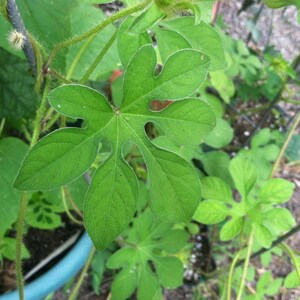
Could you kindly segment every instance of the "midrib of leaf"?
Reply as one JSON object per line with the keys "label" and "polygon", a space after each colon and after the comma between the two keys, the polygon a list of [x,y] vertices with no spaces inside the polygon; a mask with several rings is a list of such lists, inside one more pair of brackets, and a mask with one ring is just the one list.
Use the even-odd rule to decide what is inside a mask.
{"label": "midrib of leaf", "polygon": [[[115,189],[115,185],[116,179],[115,181],[116,175],[116,169],[118,157],[119,143],[119,119],[120,118],[116,117],[116,126],[117,130],[116,135],[116,139],[115,143],[112,143],[114,148],[111,154],[112,155],[114,155],[114,165],[113,176],[114,180],[112,186],[111,184],[111,189],[110,193],[111,197],[109,198],[113,199],[112,195],[113,195]],[[110,211],[111,213],[112,206],[110,205],[108,209],[109,211],[109,213],[105,215],[106,224],[109,224],[108,220],[111,215]],[[108,227],[105,227],[105,233],[107,233]],[[101,166],[100,167],[101,169]]]}
{"label": "midrib of leaf", "polygon": [[173,191],[174,197],[181,208],[185,215],[186,220],[188,220],[189,219],[186,214],[183,206],[181,202],[177,200],[176,193],[172,185],[169,181],[169,180],[164,171],[159,164],[156,159],[148,148],[144,141],[137,135],[135,131],[125,119],[120,115],[120,117],[124,123],[125,124],[126,124],[129,129],[137,139],[143,147],[144,151],[148,153],[148,154],[156,164],[162,172],[161,172],[166,179],[170,186],[172,191]]}
{"label": "midrib of leaf", "polygon": [[[122,106],[121,105],[120,111],[124,113],[125,112],[130,111],[130,109],[129,108],[139,102],[143,99],[150,95],[154,92],[159,89],[167,83],[168,83],[176,78],[183,76],[185,74],[190,72],[195,69],[199,67],[199,65],[196,66],[191,69],[186,71],[186,72],[178,74],[179,75],[170,78],[170,79],[162,81],[160,84],[160,82],[152,89],[145,94],[141,96],[124,107],[124,110],[122,110]],[[154,78],[153,82],[160,81],[160,78],[163,74],[165,66],[164,66],[161,72],[158,76]],[[196,49],[190,50],[184,49],[186,50],[180,50],[175,53],[186,51],[198,52],[199,54],[203,54],[198,50]],[[166,65],[169,59],[167,59],[165,65]],[[121,102],[124,103],[125,103],[126,99]],[[151,100],[153,99],[149,99],[148,101]],[[161,100],[165,100],[163,99],[158,99]]]}
{"label": "midrib of leaf", "polygon": [[[202,120],[200,119],[195,120],[197,121],[193,121],[183,118],[177,119],[179,118],[173,118],[169,116],[158,116],[154,115],[158,112],[153,112],[152,114],[150,113],[142,115],[143,114],[136,114],[124,113],[121,115],[126,116],[127,116],[131,118],[133,117],[136,118],[138,117],[146,121],[149,121],[157,119],[165,120],[169,120],[179,122],[186,122],[192,124],[197,124],[201,123],[203,125],[207,126],[211,125],[200,121]],[[190,114],[194,113],[192,111],[188,113]],[[182,101],[184,100],[180,100],[178,101]],[[167,109],[166,107],[165,109]]]}

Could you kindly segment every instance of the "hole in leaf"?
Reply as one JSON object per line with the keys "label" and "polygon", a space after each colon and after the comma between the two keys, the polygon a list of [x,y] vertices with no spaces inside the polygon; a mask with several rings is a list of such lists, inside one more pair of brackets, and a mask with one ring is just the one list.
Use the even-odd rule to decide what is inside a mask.
{"label": "hole in leaf", "polygon": [[149,109],[154,112],[162,111],[164,109],[173,103],[173,101],[169,100],[162,101],[160,100],[153,100],[149,105]]}

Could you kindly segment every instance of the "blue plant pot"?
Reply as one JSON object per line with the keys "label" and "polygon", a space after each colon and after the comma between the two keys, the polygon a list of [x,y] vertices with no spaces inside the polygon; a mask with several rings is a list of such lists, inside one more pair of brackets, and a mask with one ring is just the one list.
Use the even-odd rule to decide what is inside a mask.
{"label": "blue plant pot", "polygon": [[[84,265],[89,255],[92,246],[92,242],[86,232],[83,235],[76,244],[63,259],[47,272],[29,284],[25,286],[24,295],[26,300],[40,300],[44,298],[51,293],[58,289],[66,283],[71,277],[75,276]],[[17,290],[0,296],[0,300],[19,300],[19,295]]]}

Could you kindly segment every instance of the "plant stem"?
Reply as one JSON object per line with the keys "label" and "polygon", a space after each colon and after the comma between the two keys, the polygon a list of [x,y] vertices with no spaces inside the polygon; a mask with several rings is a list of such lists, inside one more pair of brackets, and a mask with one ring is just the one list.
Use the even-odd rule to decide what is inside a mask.
{"label": "plant stem", "polygon": [[93,247],[90,252],[89,256],[82,271],[78,280],[71,294],[68,299],[69,300],[74,300],[76,299],[80,288],[82,284],[87,271],[91,263],[95,253],[95,248]]}
{"label": "plant stem", "polygon": [[292,137],[294,132],[298,125],[300,121],[300,112],[298,111],[296,115],[295,119],[293,123],[285,141],[275,162],[273,165],[273,166],[269,175],[269,179],[273,177],[280,162],[283,156],[290,141]]}
{"label": "plant stem", "polygon": [[236,264],[239,258],[242,251],[240,249],[235,256],[231,264],[228,277],[227,290],[227,295],[226,299],[229,300],[231,300],[231,290],[233,274],[235,267]]}
{"label": "plant stem", "polygon": [[19,294],[19,300],[24,300],[24,283],[22,269],[22,244],[23,230],[25,217],[26,213],[27,199],[27,195],[24,191],[22,194],[20,207],[18,220],[17,225],[16,247],[16,269],[17,283]]}
{"label": "plant stem", "polygon": [[237,296],[237,298],[235,299],[239,300],[241,299],[243,291],[246,278],[247,271],[249,263],[251,251],[252,249],[253,240],[254,236],[253,229],[252,232],[250,234],[247,245],[247,250],[245,262],[241,280]]}
{"label": "plant stem", "polygon": [[7,119],[3,118],[1,119],[0,128],[0,137],[1,137],[3,130],[6,120]]}
{"label": "plant stem", "polygon": [[52,120],[48,120],[50,121],[44,125],[46,126],[43,127],[43,132],[46,131],[48,131],[59,118],[60,118],[61,114],[57,113],[50,119]]}
{"label": "plant stem", "polygon": [[50,88],[50,82],[49,78],[46,78],[45,82],[45,86],[41,102],[39,109],[38,109],[35,121],[34,129],[32,138],[31,142],[31,146],[33,146],[37,141],[39,137],[41,129],[41,122],[44,112],[45,114],[47,102],[47,98]]}
{"label": "plant stem", "polygon": [[83,218],[83,215],[79,208],[77,207],[73,200],[67,187],[65,186],[64,188],[63,186],[64,192],[72,207],[77,214],[82,218]]}
{"label": "plant stem", "polygon": [[91,36],[90,36],[85,43],[81,48],[77,54],[75,58],[72,62],[66,76],[67,79],[69,80],[73,74],[76,67],[80,59],[85,52],[86,50],[90,45],[93,41],[96,36],[96,34],[95,34]]}
{"label": "plant stem", "polygon": [[33,47],[32,46],[28,37],[28,35],[22,19],[15,0],[7,0],[7,14],[13,27],[17,32],[22,33],[25,38],[25,42],[23,47],[22,48],[33,73],[36,74],[36,60]]}
{"label": "plant stem", "polygon": [[110,16],[102,22],[90,30],[80,35],[74,37],[58,44],[51,53],[45,66],[45,69],[48,69],[53,59],[59,50],[82,41],[97,33],[98,33],[110,24],[122,18],[138,11],[142,10],[147,7],[151,0],[146,0],[136,5],[122,10]]}
{"label": "plant stem", "polygon": [[55,77],[59,80],[66,84],[70,84],[73,82],[69,80],[62,75],[58,72],[52,69],[50,71],[49,69],[49,74],[53,75]]}
{"label": "plant stem", "polygon": [[281,247],[288,253],[292,261],[296,271],[298,277],[299,283],[300,281],[300,271],[298,263],[294,253],[290,247],[286,244],[285,243],[281,243]]}
{"label": "plant stem", "polygon": [[96,58],[95,60],[87,71],[83,77],[80,81],[80,83],[84,84],[89,78],[97,66],[103,58],[114,42],[117,36],[117,32],[119,31],[115,31],[115,32],[103,49]]}
{"label": "plant stem", "polygon": [[66,201],[66,199],[64,189],[65,188],[61,187],[61,191],[62,199],[64,207],[65,210],[67,214],[70,219],[71,220],[75,223],[79,225],[83,225],[83,222],[82,222],[78,220],[73,216],[69,210],[68,205]]}

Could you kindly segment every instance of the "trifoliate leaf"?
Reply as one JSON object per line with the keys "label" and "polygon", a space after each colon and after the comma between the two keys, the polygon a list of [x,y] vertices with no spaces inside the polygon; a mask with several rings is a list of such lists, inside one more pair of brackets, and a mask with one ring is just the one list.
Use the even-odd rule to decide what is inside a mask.
{"label": "trifoliate leaf", "polygon": [[[144,127],[147,122],[155,122],[170,137],[175,140],[197,144],[213,128],[215,120],[213,112],[207,104],[197,99],[182,99],[195,91],[206,77],[209,65],[209,59],[197,50],[180,50],[168,58],[159,76],[153,76],[156,66],[156,55],[153,46],[144,46],[132,58],[124,75],[123,101],[120,109],[111,106],[104,96],[90,88],[79,85],[65,85],[54,90],[49,95],[50,103],[55,110],[64,115],[85,120],[85,128],[68,128],[57,130],[39,141],[30,151],[24,161],[14,186],[21,190],[48,190],[67,184],[86,172],[96,158],[100,141],[104,139],[110,141],[112,148],[111,154],[96,171],[86,196],[84,210],[86,228],[97,248],[105,248],[119,234],[124,230],[132,218],[136,208],[138,188],[136,176],[123,157],[123,145],[130,141],[138,146],[146,162],[150,185],[150,208],[164,220],[188,222],[196,209],[200,196],[200,184],[197,174],[191,164],[175,154],[156,147],[147,137]],[[169,99],[178,100],[164,110],[157,112],[149,110],[148,105],[154,99],[165,100]]]}

